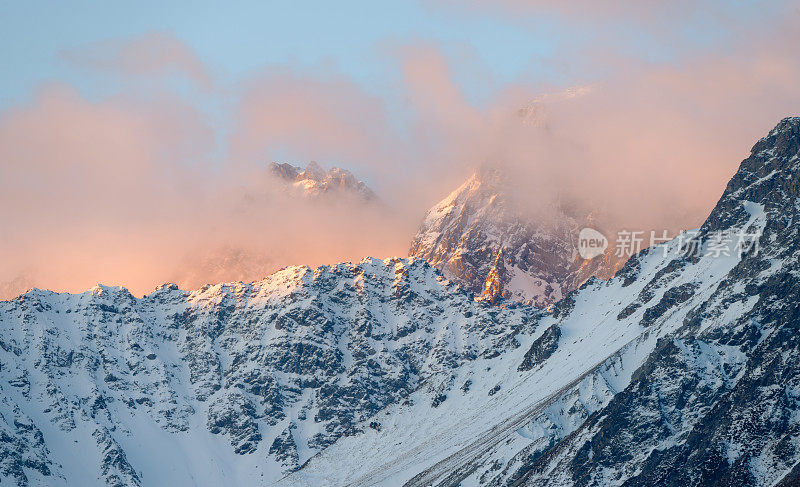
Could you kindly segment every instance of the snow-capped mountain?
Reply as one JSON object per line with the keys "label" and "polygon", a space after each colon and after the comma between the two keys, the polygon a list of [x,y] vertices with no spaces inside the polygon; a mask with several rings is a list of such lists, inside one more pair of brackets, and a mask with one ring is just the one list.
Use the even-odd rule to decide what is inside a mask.
{"label": "snow-capped mountain", "polygon": [[304,169],[287,163],[271,163],[269,169],[270,174],[277,179],[292,188],[295,193],[305,197],[318,198],[324,195],[334,195],[356,197],[367,202],[377,201],[377,196],[364,182],[357,179],[349,171],[336,167],[326,171],[312,160]]}
{"label": "snow-capped mountain", "polygon": [[257,283],[213,285],[189,293],[169,284],[138,300],[123,288],[100,286],[78,295],[32,290],[0,306],[0,478],[21,485],[259,485],[277,480],[341,437],[369,427],[369,418],[387,405],[400,402],[430,376],[517,345],[514,336],[527,331],[536,311],[522,306],[500,308],[474,301],[423,261],[416,259],[365,260],[360,263],[317,268],[289,267]]}
{"label": "snow-capped mountain", "polygon": [[429,211],[411,245],[410,255],[423,258],[441,270],[447,276],[477,295],[483,295],[492,300],[507,298],[544,307],[557,301],[591,277],[610,278],[623,262],[615,256],[613,248],[608,248],[604,254],[589,260],[581,258],[576,249],[577,236],[581,227],[592,225],[591,214],[579,218],[554,205],[546,215],[530,216],[507,193],[508,175],[495,168],[484,167],[474,173],[467,181]]}
{"label": "snow-capped mountain", "polygon": [[[522,346],[495,357],[483,357],[431,378],[404,403],[391,405],[370,420],[382,427],[340,440],[285,480],[285,485],[404,485],[408,486],[541,485],[734,485],[738,486],[797,485],[800,472],[800,202],[800,118],[785,119],[753,148],[701,229],[639,253],[609,282],[592,279],[554,306],[553,312],[536,321],[533,333],[517,336]],[[430,397],[447,397],[433,405]]]}
{"label": "snow-capped mountain", "polygon": [[79,295],[33,290],[0,306],[0,479],[21,485],[292,485],[328,486],[535,485],[793,485],[800,476],[800,120],[789,117],[755,145],[701,229],[636,254],[610,281],[591,279],[545,311],[512,301],[477,300],[419,258],[374,260],[316,268],[289,267],[259,282],[214,285],[188,293],[168,284],[140,299],[121,288],[97,287]]}

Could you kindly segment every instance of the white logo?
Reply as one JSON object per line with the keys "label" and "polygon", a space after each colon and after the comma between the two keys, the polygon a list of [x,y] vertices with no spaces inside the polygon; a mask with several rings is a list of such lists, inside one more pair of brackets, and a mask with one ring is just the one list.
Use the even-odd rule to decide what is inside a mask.
{"label": "white logo", "polygon": [[588,227],[581,230],[578,237],[578,252],[582,258],[588,260],[603,254],[608,247],[608,241],[605,236],[598,231]]}

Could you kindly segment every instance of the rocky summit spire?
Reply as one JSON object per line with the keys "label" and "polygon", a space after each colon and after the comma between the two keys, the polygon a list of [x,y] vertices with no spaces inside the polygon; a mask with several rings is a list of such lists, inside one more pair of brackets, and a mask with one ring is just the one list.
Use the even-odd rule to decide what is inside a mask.
{"label": "rocky summit spire", "polygon": [[612,276],[618,265],[618,259],[614,259],[613,248],[608,254],[584,261],[576,252],[574,242],[580,228],[587,220],[588,216],[576,217],[557,205],[553,205],[549,215],[540,218],[532,216],[517,205],[511,195],[511,182],[508,174],[501,168],[491,165],[483,165],[464,183],[429,211],[411,244],[410,255],[425,259],[441,270],[447,277],[454,280],[477,296],[486,296],[487,290],[491,290],[491,300],[510,299],[545,307],[557,301],[592,276],[607,278]]}
{"label": "rocky summit spire", "polygon": [[497,251],[493,264],[487,275],[484,286],[483,296],[481,296],[492,304],[497,304],[503,297],[503,286],[505,271],[503,259],[503,249],[501,245]]}

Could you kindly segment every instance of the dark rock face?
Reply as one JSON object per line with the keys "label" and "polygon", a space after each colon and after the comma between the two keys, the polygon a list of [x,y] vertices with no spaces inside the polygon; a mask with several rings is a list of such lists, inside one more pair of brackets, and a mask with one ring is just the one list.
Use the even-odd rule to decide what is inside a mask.
{"label": "dark rock face", "polygon": [[780,210],[785,209],[791,210],[800,189],[800,175],[798,171],[798,161],[796,157],[800,146],[800,117],[791,117],[783,120],[765,137],[755,144],[749,157],[742,162],[739,170],[729,182],[724,193],[702,228],[704,235],[716,230],[729,228],[745,220],[749,215],[739,202],[748,201],[765,204],[764,210],[773,214],[775,218],[770,221],[772,231],[785,228],[784,226],[792,217],[792,213],[780,214]]}
{"label": "dark rock face", "polygon": [[[272,444],[269,449],[268,453],[275,456],[282,464],[290,466],[299,464],[299,456],[296,444],[292,435],[293,428],[290,426],[274,439]],[[291,472],[291,468],[284,470],[284,473]]]}
{"label": "dark rock face", "polygon": [[[273,481],[297,468],[312,455],[344,436],[363,430],[377,411],[406,397],[434,373],[517,346],[514,336],[533,327],[539,315],[533,308],[516,306],[494,307],[476,301],[419,259],[365,260],[361,263],[318,268],[290,267],[258,283],[207,286],[191,293],[166,285],[140,300],[121,288],[99,287],[76,296],[35,290],[0,305],[0,476],[15,483],[80,483],[64,465],[70,461],[108,485],[145,485],[162,471],[153,469],[182,448],[214,463],[216,452],[227,451],[263,472],[266,480]],[[73,459],[69,451],[49,449],[51,443],[78,442],[85,453]],[[147,445],[146,463],[141,449],[129,450],[138,440]]]}
{"label": "dark rock face", "polygon": [[102,478],[108,486],[121,487],[133,485],[137,486],[141,484],[141,479],[129,462],[126,453],[118,443],[113,438],[110,431],[104,428],[97,428],[92,434],[101,452],[100,463],[100,470],[102,474]]}
{"label": "dark rock face", "polygon": [[221,434],[229,436],[231,444],[237,454],[245,454],[255,452],[259,443],[262,439],[256,419],[257,417],[255,406],[241,393],[236,390],[221,396],[209,405],[207,424],[209,431],[214,434]]}
{"label": "dark rock face", "polygon": [[41,432],[28,417],[23,414],[20,408],[11,404],[7,397],[3,397],[0,401],[3,407],[2,422],[0,422],[0,473],[2,477],[18,485],[29,485],[29,473],[33,472],[46,478],[51,475],[51,463],[48,458],[49,452],[46,446]]}
{"label": "dark rock face", "polygon": [[557,325],[553,325],[547,328],[543,334],[535,340],[528,351],[525,355],[523,361],[518,368],[519,371],[528,371],[551,356],[558,346],[558,341],[561,335],[561,330]]}
{"label": "dark rock face", "polygon": [[484,168],[476,173],[459,188],[429,211],[420,229],[412,242],[409,254],[426,260],[442,271],[446,275],[477,296],[485,296],[491,303],[502,299],[511,299],[544,307],[559,300],[592,276],[609,279],[621,264],[611,248],[603,255],[590,260],[580,259],[574,243],[581,225],[590,223],[585,217],[577,218],[560,209],[554,208],[551,215],[536,217],[527,214],[504,192],[509,183],[498,170]]}
{"label": "dark rock face", "polygon": [[640,325],[645,326],[649,326],[657,319],[664,315],[670,309],[688,300],[694,293],[698,286],[696,283],[686,283],[667,290],[657,304],[645,310]]}
{"label": "dark rock face", "polygon": [[[626,318],[635,312],[644,305],[649,303],[653,298],[655,294],[655,289],[672,281],[686,265],[688,260],[685,256],[673,260],[666,266],[658,271],[652,279],[639,293],[636,300],[628,305],[617,315],[617,319],[621,320]],[[658,310],[668,308],[668,303],[674,303],[678,299],[683,299],[679,302],[683,302],[690,297],[694,287],[691,283],[687,283],[680,289],[673,290],[674,296],[665,296],[666,302],[660,304],[657,310],[651,311],[651,316],[649,321],[657,317]],[[646,254],[640,254],[631,259],[620,272],[624,280],[623,286],[628,286],[633,281],[631,277],[638,274],[639,261]]]}

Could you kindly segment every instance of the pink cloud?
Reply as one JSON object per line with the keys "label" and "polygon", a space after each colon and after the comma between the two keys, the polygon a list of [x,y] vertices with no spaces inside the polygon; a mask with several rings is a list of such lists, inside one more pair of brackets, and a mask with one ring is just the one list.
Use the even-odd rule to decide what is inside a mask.
{"label": "pink cloud", "polygon": [[[727,181],[754,142],[784,116],[800,113],[800,96],[795,88],[800,80],[800,61],[792,51],[796,34],[787,19],[786,26],[749,40],[757,42],[733,46],[732,54],[700,53],[679,64],[638,63],[628,60],[595,58],[592,63],[605,63],[611,73],[587,86],[568,91],[554,86],[544,97],[523,85],[509,86],[486,108],[478,110],[468,105],[449,72],[446,60],[431,45],[412,52],[406,64],[406,80],[420,118],[420,140],[432,141],[426,156],[435,162],[439,174],[462,173],[464,168],[486,163],[510,166],[515,175],[516,192],[525,207],[534,208],[546,206],[559,198],[601,211],[612,228],[663,228],[673,230],[698,226],[719,197]],[[524,122],[520,117],[520,107],[530,108],[522,113],[534,117]]]}
{"label": "pink cloud", "polygon": [[90,44],[78,49],[62,52],[61,57],[75,66],[95,69],[119,74],[123,76],[160,76],[174,74],[184,75],[205,89],[209,89],[213,83],[212,77],[207,68],[192,49],[169,32],[149,32],[132,39],[110,39]]}
{"label": "pink cloud", "polygon": [[98,283],[123,284],[139,295],[168,280],[189,288],[217,280],[256,279],[287,264],[318,264],[359,259],[370,254],[403,254],[411,230],[380,207],[361,207],[345,200],[322,205],[289,197],[281,188],[274,187],[259,160],[243,166],[215,160],[216,167],[204,163],[215,150],[213,133],[201,114],[176,98],[163,96],[149,103],[122,97],[96,103],[88,101],[72,89],[59,85],[45,88],[31,104],[6,111],[0,117],[0,151],[5,155],[0,171],[0,206],[4,208],[4,231],[0,241],[0,287],[5,299],[31,285],[59,290],[80,291]]}
{"label": "pink cloud", "polygon": [[[210,130],[195,111],[175,100],[161,100],[149,105],[122,99],[90,103],[69,87],[55,85],[43,89],[32,104],[4,112],[0,118],[0,150],[6,155],[0,171],[0,204],[4,209],[5,236],[0,242],[3,265],[0,269],[0,282],[27,276],[26,282],[35,277],[37,284],[75,290],[105,276],[124,282],[123,275],[130,270],[133,282],[137,282],[137,275],[169,262],[170,252],[154,258],[122,258],[128,253],[142,254],[143,250],[135,250],[137,245],[145,248],[143,235],[155,240],[159,232],[168,229],[173,214],[185,215],[192,202],[184,199],[187,185],[197,192],[205,190],[201,180],[189,168],[187,161],[201,159],[200,154],[209,150]],[[125,271],[107,273],[108,269],[121,265]]]}

